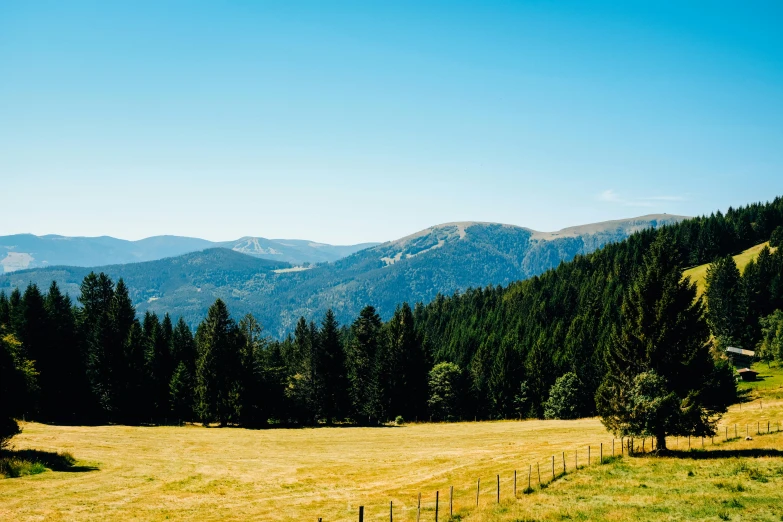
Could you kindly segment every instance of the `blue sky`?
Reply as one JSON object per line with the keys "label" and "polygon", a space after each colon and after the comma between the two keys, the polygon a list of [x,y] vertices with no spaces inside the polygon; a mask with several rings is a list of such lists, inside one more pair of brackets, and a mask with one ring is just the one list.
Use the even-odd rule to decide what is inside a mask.
{"label": "blue sky", "polygon": [[322,2],[48,2],[0,1],[0,235],[23,232],[113,236],[132,239],[165,233],[227,240],[245,235],[345,243],[393,239],[440,222],[471,220],[505,222],[541,230],[657,212],[696,215],[783,194],[783,2]]}

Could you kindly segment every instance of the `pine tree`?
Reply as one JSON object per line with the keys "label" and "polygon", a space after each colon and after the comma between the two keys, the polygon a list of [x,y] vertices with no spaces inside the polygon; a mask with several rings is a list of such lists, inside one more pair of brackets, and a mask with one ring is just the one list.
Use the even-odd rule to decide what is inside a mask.
{"label": "pine tree", "polygon": [[747,339],[745,332],[745,328],[747,317],[747,300],[742,283],[740,273],[735,262],[732,257],[727,256],[716,259],[708,268],[706,278],[707,318],[708,323],[713,333],[723,348],[733,345],[743,345]]}
{"label": "pine tree", "polygon": [[170,393],[171,409],[173,415],[180,420],[188,421],[193,418],[195,387],[196,364],[197,352],[195,343],[190,329],[181,316],[172,334],[172,361],[175,367],[169,386]]}
{"label": "pine tree", "polygon": [[75,422],[83,413],[83,404],[86,400],[88,388],[84,368],[84,359],[80,349],[72,303],[69,296],[62,294],[56,282],[53,281],[45,297],[45,308],[48,319],[48,328],[46,334],[46,342],[49,364],[47,382],[41,381],[41,409],[44,418],[64,422]]}
{"label": "pine tree", "polygon": [[411,418],[422,412],[423,399],[426,395],[427,377],[427,370],[420,340],[416,332],[411,308],[406,302],[402,306],[398,306],[389,322],[382,328],[383,338],[379,347],[378,364],[378,373],[379,393],[382,415],[388,419],[401,415]]}
{"label": "pine tree", "polygon": [[320,352],[323,358],[323,367],[322,371],[324,384],[323,395],[323,417],[329,424],[335,419],[343,420],[347,415],[349,406],[349,382],[347,378],[345,356],[339,326],[332,309],[328,309],[322,322],[319,336]]}
{"label": "pine tree", "polygon": [[240,320],[239,329],[242,335],[240,355],[241,373],[241,385],[238,417],[243,425],[256,427],[266,423],[267,419],[266,408],[263,386],[263,353],[267,344],[267,339],[263,335],[263,328],[252,314],[247,314]]}
{"label": "pine tree", "polygon": [[117,383],[115,376],[116,353],[123,348],[115,345],[116,335],[109,311],[112,307],[114,288],[111,279],[104,273],[96,274],[92,271],[82,282],[79,301],[82,305],[80,316],[80,327],[85,342],[87,375],[92,399],[97,409],[96,413],[103,418],[110,418],[115,410]]}
{"label": "pine tree", "polygon": [[42,387],[47,393],[51,390],[57,369],[54,365],[52,350],[47,338],[50,328],[43,295],[35,284],[29,284],[21,297],[19,317],[15,334],[17,338],[21,343],[24,357],[34,362],[38,375],[37,380],[38,386],[35,403],[34,410],[40,413],[40,392]]}
{"label": "pine tree", "polygon": [[240,335],[237,325],[231,318],[224,302],[218,298],[209,309],[205,320],[199,326],[196,336],[198,355],[196,370],[196,409],[200,420],[205,424],[216,421],[222,426],[235,419],[235,415],[241,365],[239,360],[240,342]]}
{"label": "pine tree", "polygon": [[5,291],[0,290],[0,326],[6,325],[10,325],[10,306],[8,298]]}
{"label": "pine tree", "polygon": [[666,450],[666,435],[687,435],[706,436],[714,433],[716,419],[728,406],[714,399],[719,395],[709,390],[715,375],[715,364],[709,352],[709,331],[704,316],[702,300],[696,298],[696,286],[688,279],[683,279],[677,252],[669,235],[662,234],[652,244],[623,301],[621,327],[614,336],[607,358],[608,372],[596,396],[598,411],[608,429],[619,436],[656,436],[658,450]]}
{"label": "pine tree", "polygon": [[142,327],[138,320],[133,320],[123,345],[122,370],[123,378],[121,396],[119,400],[119,414],[126,422],[137,423],[149,420],[154,406],[151,395],[146,367],[146,341]]}
{"label": "pine tree", "polygon": [[377,360],[381,321],[373,306],[366,306],[351,326],[351,332],[352,338],[348,345],[346,356],[351,395],[353,416],[356,421],[372,423],[373,419],[377,420],[380,414]]}

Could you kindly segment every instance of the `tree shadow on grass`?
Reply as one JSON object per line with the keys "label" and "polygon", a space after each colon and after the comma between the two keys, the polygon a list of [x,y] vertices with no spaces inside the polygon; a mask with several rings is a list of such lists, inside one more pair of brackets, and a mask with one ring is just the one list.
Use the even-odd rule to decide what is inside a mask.
{"label": "tree shadow on grass", "polygon": [[634,456],[638,457],[664,457],[697,460],[709,460],[739,458],[751,458],[770,457],[783,458],[783,450],[773,449],[758,448],[756,449],[735,449],[731,450],[727,449],[715,450],[668,450],[655,453]]}
{"label": "tree shadow on grass", "polygon": [[29,449],[23,450],[5,450],[0,453],[0,458],[17,459],[21,461],[26,461],[34,463],[38,462],[47,468],[54,471],[67,472],[86,472],[99,470],[97,466],[76,465],[76,459],[68,453],[60,453]]}

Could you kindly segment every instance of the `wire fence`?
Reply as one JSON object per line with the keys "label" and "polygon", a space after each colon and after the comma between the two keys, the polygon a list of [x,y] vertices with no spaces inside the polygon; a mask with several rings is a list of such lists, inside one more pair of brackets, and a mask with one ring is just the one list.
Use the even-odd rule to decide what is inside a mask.
{"label": "wire fence", "polygon": [[[609,439],[536,459],[516,469],[508,469],[490,476],[477,477],[473,482],[449,485],[445,488],[419,492],[414,498],[391,500],[386,505],[358,506],[354,519],[360,522],[385,520],[413,522],[448,521],[455,519],[455,515],[464,517],[467,512],[488,507],[544,489],[565,475],[586,467],[607,464],[622,456],[647,454],[656,450],[655,439],[650,437],[637,438],[624,437],[619,439]],[[780,421],[765,419],[743,425],[737,424],[720,424],[713,437],[667,437],[667,448],[671,450],[698,450],[748,437],[780,432]],[[325,519],[318,518],[318,522],[329,522]]]}

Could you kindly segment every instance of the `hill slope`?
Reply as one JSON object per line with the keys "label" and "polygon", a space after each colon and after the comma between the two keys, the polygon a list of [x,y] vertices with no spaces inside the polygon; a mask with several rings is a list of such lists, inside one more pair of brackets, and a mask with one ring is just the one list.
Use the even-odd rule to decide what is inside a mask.
{"label": "hill slope", "polygon": [[[706,275],[709,264],[705,264],[687,269],[683,272],[683,276],[690,277],[692,281],[696,282],[699,296],[706,290]],[[745,267],[751,260],[755,260],[760,252],[764,247],[769,245],[769,241],[754,246],[732,257],[742,273]]]}
{"label": "hill slope", "polygon": [[[439,294],[449,294],[472,287],[503,285],[538,274],[578,255],[593,251],[605,244],[623,239],[640,228],[655,227],[684,219],[677,216],[656,215],[589,226],[589,232],[581,234],[570,229],[556,233],[542,233],[511,225],[468,222],[438,225],[400,239],[365,249],[337,261],[305,270],[292,270],[289,264],[265,262],[225,249],[214,249],[158,261],[96,268],[116,279],[123,276],[139,313],[150,310],[184,316],[190,324],[201,320],[210,304],[218,297],[224,299],[236,317],[251,311],[274,336],[281,336],[289,332],[298,318],[319,319],[328,308],[333,308],[341,323],[352,321],[364,305],[371,304],[387,319],[400,302],[429,302]],[[0,276],[0,289],[26,285],[33,282],[44,288],[54,279],[73,296],[78,295],[78,286],[88,269],[69,267],[20,271]]]}
{"label": "hill slope", "polygon": [[36,236],[31,234],[0,236],[0,273],[30,268],[65,265],[86,267],[150,261],[216,247],[227,248],[256,257],[295,264],[331,262],[378,243],[338,246],[302,240],[272,240],[259,237],[245,237],[235,241],[214,242],[196,238],[173,236],[156,236],[136,241],[129,241],[106,236],[100,237],[71,237],[55,235]]}

